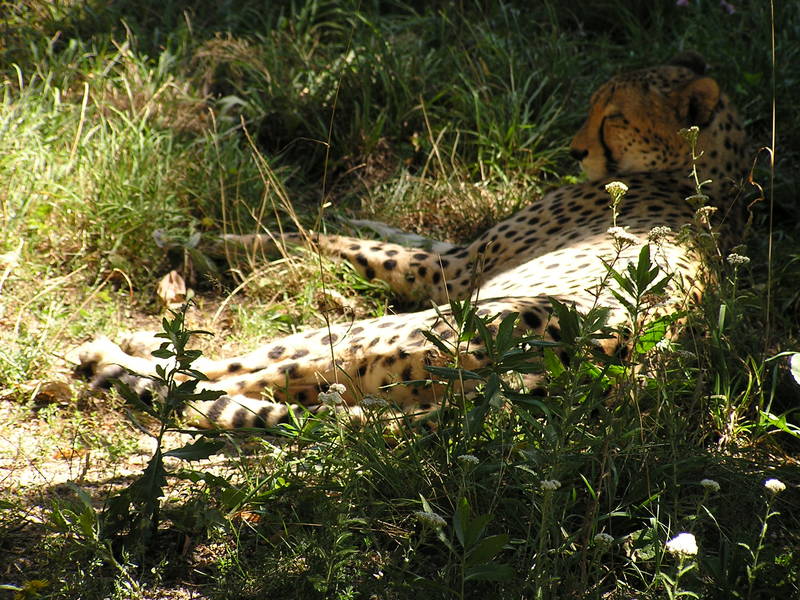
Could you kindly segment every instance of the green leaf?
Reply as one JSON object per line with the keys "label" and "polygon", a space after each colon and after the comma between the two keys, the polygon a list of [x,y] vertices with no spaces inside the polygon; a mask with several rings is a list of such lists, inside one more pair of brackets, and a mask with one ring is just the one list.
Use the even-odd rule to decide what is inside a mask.
{"label": "green leaf", "polygon": [[151,355],[155,357],[155,358],[168,359],[176,355],[173,351],[166,348],[159,348],[151,352]]}
{"label": "green leaf", "polygon": [[437,335],[431,332],[427,331],[422,331],[422,335],[430,342],[436,346],[441,352],[447,356],[453,356],[453,349],[448,347]]}
{"label": "green leaf", "polygon": [[650,323],[641,334],[635,345],[635,352],[638,354],[644,354],[656,346],[656,344],[665,338],[668,332],[670,324],[674,319],[670,316],[658,319]]}
{"label": "green leaf", "polygon": [[652,281],[658,269],[650,270],[651,263],[650,254],[650,249],[649,244],[645,244],[641,249],[639,254],[637,267],[636,268],[636,277],[635,281],[639,291],[644,291]]}
{"label": "green leaf", "polygon": [[554,378],[560,377],[565,371],[564,365],[552,349],[545,347],[543,351],[544,357],[544,363],[546,371]]}
{"label": "green leaf", "polygon": [[451,381],[456,381],[460,379],[473,380],[478,380],[482,381],[484,378],[479,374],[471,370],[448,367],[430,366],[425,366],[425,370],[446,380]]}
{"label": "green leaf", "polygon": [[502,320],[498,328],[496,339],[497,352],[500,353],[504,352],[513,345],[513,335],[514,329],[520,313],[515,312],[511,312]]}
{"label": "green leaf", "polygon": [[467,554],[465,564],[468,566],[475,566],[489,562],[495,556],[505,547],[509,540],[508,534],[499,534],[497,535],[489,536],[483,539],[472,548]]}
{"label": "green leaf", "polygon": [[759,425],[762,426],[769,425],[797,438],[800,438],[800,427],[789,422],[788,422],[786,414],[778,416],[768,412],[760,411]]}
{"label": "green leaf", "polygon": [[212,441],[201,438],[194,443],[180,448],[174,449],[164,453],[164,456],[169,456],[190,461],[206,459],[214,454],[218,453],[221,448],[225,445],[223,441],[217,440]]}
{"label": "green leaf", "polygon": [[511,566],[504,564],[500,564],[488,563],[490,564],[477,565],[464,570],[464,581],[505,581],[511,579],[515,573]]}
{"label": "green leaf", "polygon": [[135,392],[131,388],[128,384],[118,379],[114,378],[109,380],[110,382],[126,402],[135,408],[152,416],[157,416],[157,414],[153,407],[141,400],[140,396]]}

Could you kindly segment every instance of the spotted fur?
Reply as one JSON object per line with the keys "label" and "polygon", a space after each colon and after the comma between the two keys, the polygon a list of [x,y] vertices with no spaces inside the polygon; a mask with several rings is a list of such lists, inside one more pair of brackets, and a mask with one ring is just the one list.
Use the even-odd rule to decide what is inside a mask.
{"label": "spotted fur", "polygon": [[[350,262],[366,279],[383,279],[400,299],[432,302],[441,308],[342,324],[283,337],[240,357],[218,360],[202,359],[194,366],[210,378],[203,385],[227,394],[214,402],[197,403],[186,415],[198,427],[268,426],[286,418],[291,405],[318,406],[320,393],[335,381],[345,384],[344,402],[355,406],[365,394],[381,396],[403,407],[433,405],[439,400],[440,388],[432,384],[404,385],[430,379],[426,366],[447,364],[448,358],[423,335],[431,331],[446,342],[455,338],[456,328],[448,307],[449,300],[473,298],[481,315],[520,313],[516,332],[559,340],[559,324],[551,313],[551,296],[585,311],[598,303],[612,308],[612,322],[624,321],[622,309],[608,291],[596,289],[606,272],[601,259],[610,260],[615,256],[608,230],[610,223],[609,196],[603,186],[614,178],[628,185],[617,222],[642,241],[622,252],[621,263],[635,258],[653,226],[668,226],[675,232],[693,219],[694,210],[685,199],[695,192],[688,177],[691,165],[689,149],[677,130],[693,125],[702,127],[698,146],[704,153],[698,164],[702,176],[714,179],[705,189],[724,215],[730,211],[731,185],[740,179],[744,156],[744,131],[734,109],[715,81],[704,75],[698,57],[687,57],[670,64],[619,75],[600,87],[591,98],[588,118],[571,143],[571,154],[580,161],[590,181],[554,190],[465,245],[436,244],[434,251],[342,236],[287,234],[281,241],[268,235],[241,236],[234,241],[256,247],[282,242],[315,245],[324,253]],[[120,366],[144,375],[153,375],[158,361],[134,355],[131,344],[120,346],[101,338],[79,348],[81,366],[95,375],[97,383],[120,374]],[[663,241],[654,257],[666,272],[675,274],[668,304],[678,306],[700,293],[700,260],[674,236]],[[482,348],[474,345],[459,358],[461,366],[474,370],[489,361]],[[133,384],[145,394],[148,380],[133,378]],[[266,392],[276,401],[264,400]]]}

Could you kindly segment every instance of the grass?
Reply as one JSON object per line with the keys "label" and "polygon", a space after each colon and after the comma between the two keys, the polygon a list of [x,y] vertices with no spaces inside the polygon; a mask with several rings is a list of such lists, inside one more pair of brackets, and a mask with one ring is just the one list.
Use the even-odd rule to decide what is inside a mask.
{"label": "grass", "polygon": [[[0,583],[21,589],[25,598],[190,598],[628,597],[787,598],[798,594],[797,414],[798,389],[781,354],[798,350],[800,251],[795,169],[800,139],[795,121],[800,16],[792,3],[775,3],[775,64],[770,61],[770,4],[741,2],[732,16],[712,0],[630,4],[615,0],[526,3],[314,2],[117,2],[25,0],[7,8],[0,19],[3,88],[0,126],[0,386],[1,394]],[[576,316],[571,370],[543,360],[551,378],[548,400],[516,398],[509,405],[496,373],[486,372],[482,397],[465,401],[453,383],[430,429],[385,431],[375,415],[357,430],[333,416],[288,427],[281,438],[227,436],[225,457],[214,462],[166,463],[170,474],[151,551],[122,550],[103,530],[110,499],[137,478],[152,444],[112,398],[91,396],[66,372],[65,351],[91,336],[160,325],[157,280],[173,268],[181,271],[198,294],[188,324],[218,334],[196,342],[208,353],[229,354],[270,336],[337,318],[375,316],[393,309],[385,289],[361,280],[349,268],[300,252],[269,263],[243,255],[226,264],[213,256],[213,240],[221,233],[304,226],[346,233],[348,217],[377,219],[438,239],[461,242],[534,199],[544,188],[576,180],[565,146],[580,124],[592,89],[617,71],[655,64],[689,47],[704,54],[745,118],[754,150],[771,144],[772,102],[778,132],[773,183],[763,151],[754,173],[766,196],[753,204],[745,267],[719,266],[719,284],[688,318],[692,333],[659,352],[644,386],[623,373],[612,403],[601,392],[606,383],[577,366],[591,362],[584,344],[593,324]],[[671,556],[663,544],[680,532],[694,533],[701,549],[696,557]],[[770,476],[786,482],[788,489],[773,496],[762,484]],[[498,352],[512,361],[514,341],[498,340]],[[700,484],[705,477],[721,484],[718,493]],[[155,423],[136,412],[141,427],[152,431]],[[171,432],[166,448],[187,440]]]}

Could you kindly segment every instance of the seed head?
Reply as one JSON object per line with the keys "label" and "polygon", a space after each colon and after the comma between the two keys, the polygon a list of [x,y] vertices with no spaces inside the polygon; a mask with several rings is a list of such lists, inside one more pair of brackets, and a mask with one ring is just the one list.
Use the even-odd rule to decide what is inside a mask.
{"label": "seed head", "polygon": [[441,529],[446,526],[446,522],[444,518],[437,514],[432,512],[420,511],[416,511],[414,514],[418,521],[424,525],[436,529]]}
{"label": "seed head", "polygon": [[720,489],[720,484],[714,480],[710,479],[702,479],[699,484],[706,490],[710,492],[718,492]]}
{"label": "seed head", "polygon": [[557,480],[543,480],[540,482],[541,488],[545,491],[555,491],[561,487],[561,483]]}
{"label": "seed head", "polygon": [[699,127],[695,125],[688,128],[683,129],[679,130],[679,134],[685,139],[693,146],[696,144],[699,134]]}
{"label": "seed head", "polygon": [[606,533],[599,533],[594,536],[593,541],[596,546],[601,547],[608,547],[612,545],[614,541],[614,537]]}

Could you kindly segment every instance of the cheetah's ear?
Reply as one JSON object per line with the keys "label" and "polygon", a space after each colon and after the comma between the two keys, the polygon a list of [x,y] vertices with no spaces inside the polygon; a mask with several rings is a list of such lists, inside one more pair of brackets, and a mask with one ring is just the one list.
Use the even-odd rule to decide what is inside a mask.
{"label": "cheetah's ear", "polygon": [[705,75],[709,68],[709,66],[704,57],[699,53],[692,51],[686,51],[676,55],[669,61],[669,65],[685,67],[691,70],[698,75]]}
{"label": "cheetah's ear", "polygon": [[688,126],[695,125],[702,127],[708,124],[720,99],[720,89],[716,81],[709,77],[703,77],[692,80],[676,92],[677,108],[679,120]]}

